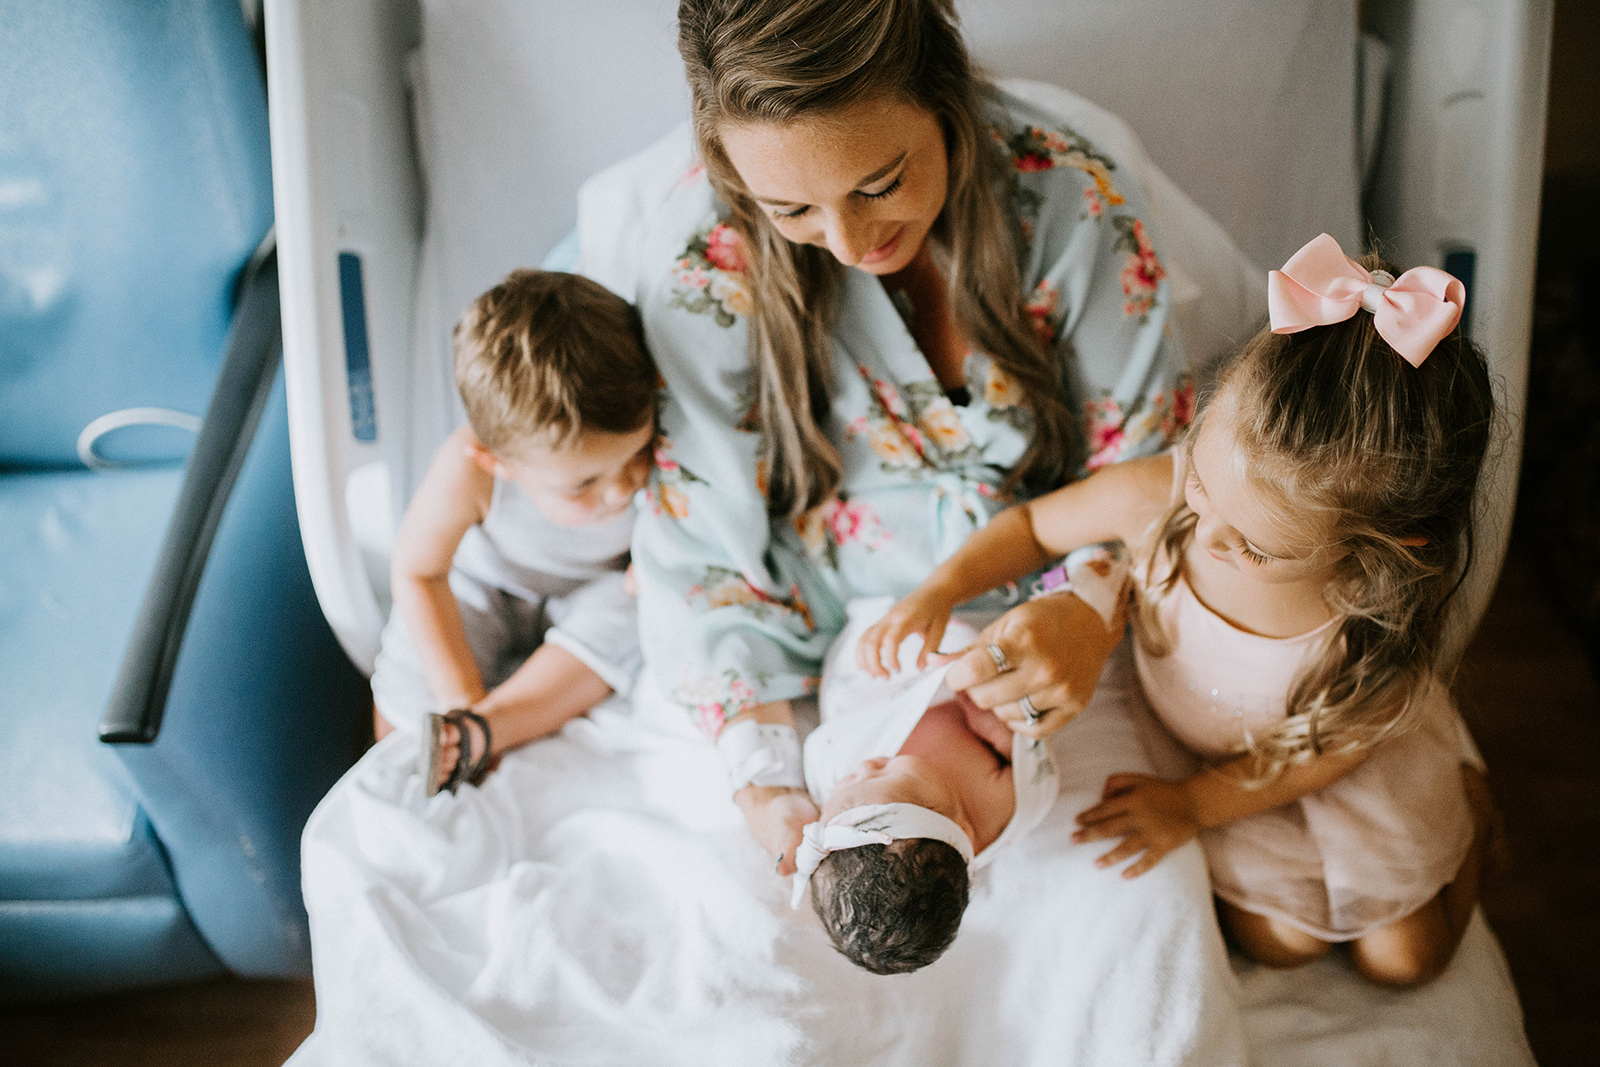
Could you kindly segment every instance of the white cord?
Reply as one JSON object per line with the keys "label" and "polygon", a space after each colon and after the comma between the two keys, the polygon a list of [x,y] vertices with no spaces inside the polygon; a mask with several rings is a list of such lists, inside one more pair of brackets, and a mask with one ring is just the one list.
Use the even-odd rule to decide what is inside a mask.
{"label": "white cord", "polygon": [[90,469],[108,469],[134,465],[126,462],[105,459],[95,452],[94,447],[100,438],[113,431],[131,426],[146,425],[166,426],[198,433],[203,421],[200,417],[172,409],[153,407],[134,407],[111,412],[94,419],[80,433],[76,446],[79,459]]}

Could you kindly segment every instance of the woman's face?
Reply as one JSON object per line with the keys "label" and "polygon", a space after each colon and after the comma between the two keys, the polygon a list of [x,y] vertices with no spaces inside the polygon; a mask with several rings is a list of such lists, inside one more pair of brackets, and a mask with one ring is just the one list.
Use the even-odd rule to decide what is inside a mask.
{"label": "woman's face", "polygon": [[782,235],[791,242],[825,247],[842,263],[881,277],[904,269],[919,252],[947,197],[948,163],[943,127],[933,113],[901,100],[873,100],[817,116],[784,123],[728,124],[718,130],[725,150],[742,181]]}

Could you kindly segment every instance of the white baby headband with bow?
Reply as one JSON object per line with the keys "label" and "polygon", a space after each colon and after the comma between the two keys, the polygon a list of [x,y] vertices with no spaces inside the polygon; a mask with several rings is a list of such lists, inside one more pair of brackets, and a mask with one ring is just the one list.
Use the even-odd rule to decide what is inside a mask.
{"label": "white baby headband with bow", "polygon": [[826,856],[833,852],[874,844],[888,844],[897,839],[927,838],[944,842],[957,849],[966,863],[970,865],[974,857],[973,845],[967,833],[947,816],[922,806],[906,803],[859,805],[840,813],[827,823],[813,822],[803,827],[802,840],[796,851],[796,871],[793,877],[791,907],[798,909],[813,874]]}

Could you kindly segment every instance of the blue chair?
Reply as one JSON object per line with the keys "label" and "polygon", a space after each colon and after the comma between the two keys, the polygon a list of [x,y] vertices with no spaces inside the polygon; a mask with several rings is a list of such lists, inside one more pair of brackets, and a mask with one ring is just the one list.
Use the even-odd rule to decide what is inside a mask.
{"label": "blue chair", "polygon": [[299,881],[299,834],[313,806],[359,753],[368,728],[369,693],[319,612],[301,546],[290,477],[264,83],[252,35],[235,0],[0,0],[0,911],[0,1002],[61,998],[211,975],[306,976],[311,964]]}

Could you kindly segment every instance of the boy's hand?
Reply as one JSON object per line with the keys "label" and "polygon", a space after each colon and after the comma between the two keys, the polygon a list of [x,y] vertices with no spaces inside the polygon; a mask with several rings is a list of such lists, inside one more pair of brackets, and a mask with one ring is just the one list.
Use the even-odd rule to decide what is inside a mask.
{"label": "boy's hand", "polygon": [[1080,829],[1073,834],[1073,842],[1121,838],[1120,844],[1096,860],[1096,866],[1104,868],[1143,852],[1143,856],[1121,872],[1124,878],[1135,878],[1149,870],[1167,854],[1195,837],[1200,828],[1186,784],[1140,774],[1121,773],[1108,776],[1100,802],[1076,816]]}
{"label": "boy's hand", "polygon": [[914,634],[921,635],[923,642],[915,663],[918,670],[926,669],[931,656],[939,663],[937,649],[947,626],[952,606],[945,598],[935,591],[920,587],[896,604],[889,612],[862,635],[857,647],[857,664],[875,678],[884,678],[900,670],[899,649],[905,639]]}
{"label": "boy's hand", "polygon": [[802,839],[803,827],[821,817],[818,809],[806,791],[794,788],[750,785],[738,790],[733,796],[756,839],[777,861],[777,874],[787,877],[796,871],[796,850]]}

